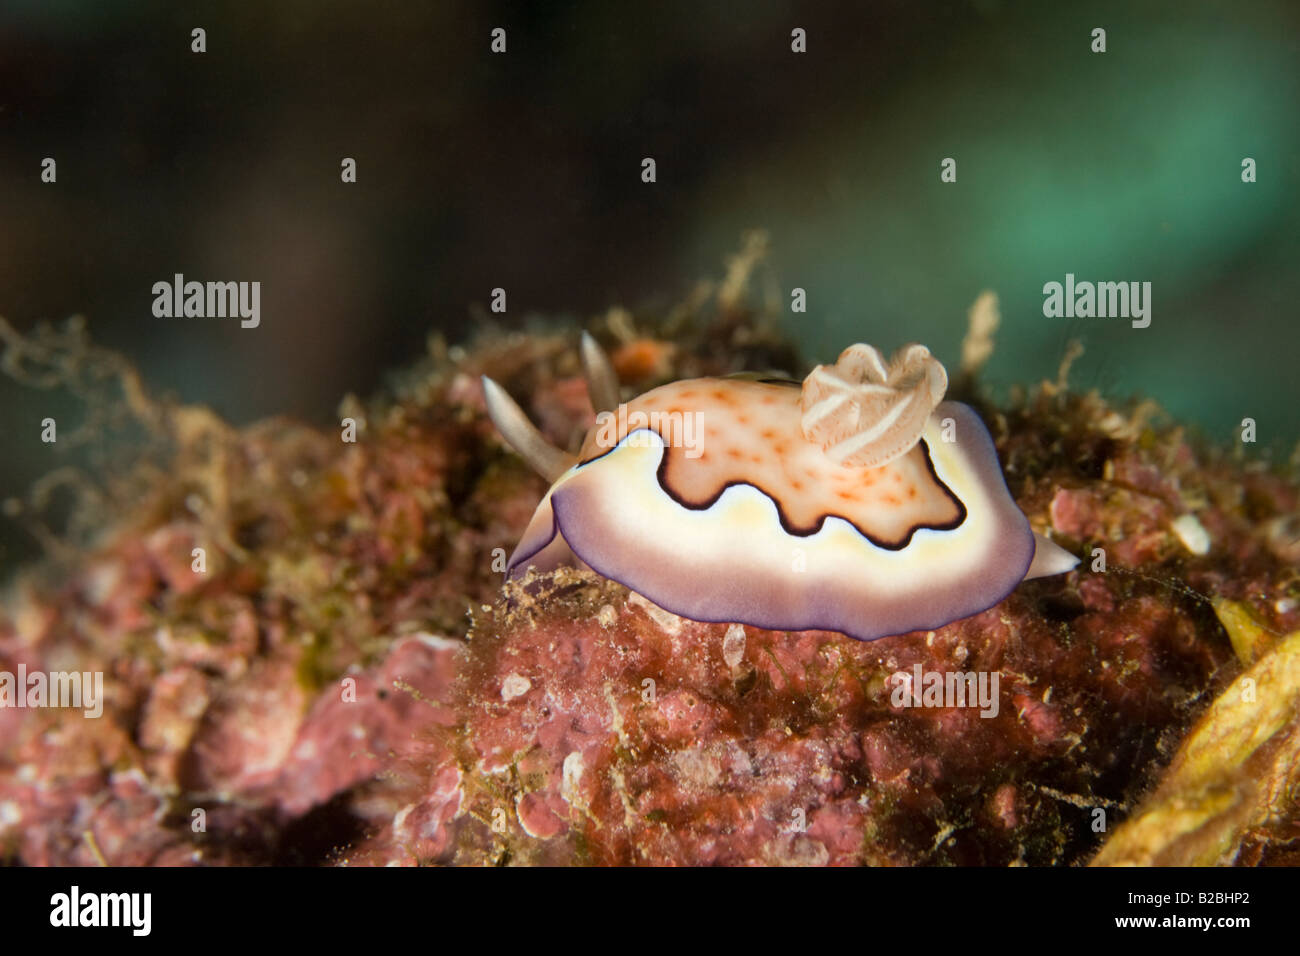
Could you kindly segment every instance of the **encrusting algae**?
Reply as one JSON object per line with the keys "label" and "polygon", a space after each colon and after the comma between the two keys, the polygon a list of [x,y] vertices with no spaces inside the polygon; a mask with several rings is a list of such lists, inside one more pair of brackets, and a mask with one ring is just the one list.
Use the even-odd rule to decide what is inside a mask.
{"label": "encrusting algae", "polygon": [[[1295,863],[1300,842],[1296,787],[1300,584],[1293,544],[1300,494],[1295,474],[1193,442],[1148,401],[1124,407],[1069,388],[1066,373],[999,408],[976,389],[976,373],[994,345],[996,302],[980,300],[952,394],[975,406],[991,434],[1012,496],[1033,529],[1082,559],[1073,572],[1023,583],[996,606],[942,627],[863,644],[828,631],[787,632],[683,619],[587,569],[564,567],[503,583],[505,559],[547,485],[502,443],[485,415],[481,374],[505,384],[549,443],[570,451],[594,423],[574,331],[487,332],[461,348],[431,339],[428,356],[379,397],[339,409],[357,423],[356,439],[279,419],[235,429],[207,410],[155,400],[128,366],[75,328],[24,338],[3,326],[4,368],[38,386],[66,389],[112,417],[91,428],[132,434],[133,461],[88,473],[66,469],[8,508],[49,544],[48,556],[10,584],[0,620],[0,671],[103,671],[103,717],[68,708],[0,708],[0,843],[7,861],[29,864],[337,863],[667,863],[870,864]],[[640,392],[666,381],[769,369],[800,377],[810,369],[746,292],[762,273],[763,241],[752,237],[720,285],[700,284],[684,304],[661,318],[616,311],[592,326],[627,388]],[[899,682],[955,672],[998,676],[996,707],[910,706]],[[72,524],[56,534],[35,523],[53,488],[77,489]]]}

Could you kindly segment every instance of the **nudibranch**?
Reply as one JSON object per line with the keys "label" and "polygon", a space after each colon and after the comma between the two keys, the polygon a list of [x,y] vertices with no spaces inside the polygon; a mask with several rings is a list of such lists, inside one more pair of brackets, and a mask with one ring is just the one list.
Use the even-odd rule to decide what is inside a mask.
{"label": "nudibranch", "polygon": [[617,375],[593,338],[583,334],[582,360],[597,420],[575,457],[550,445],[497,382],[483,378],[488,413],[505,440],[552,484],[507,564],[508,577],[567,564],[585,565],[682,617],[709,622],[736,622],[774,630],[832,629],[862,641],[937,627],[985,610],[1005,598],[1021,580],[1069,571],[1077,558],[1035,532],[1008,492],[990,433],[971,407],[944,399],[947,372],[923,345],[905,346],[888,363],[876,348],[859,344],[846,349],[834,366],[817,366],[802,383],[759,379],[705,378],[665,384],[621,405]]}

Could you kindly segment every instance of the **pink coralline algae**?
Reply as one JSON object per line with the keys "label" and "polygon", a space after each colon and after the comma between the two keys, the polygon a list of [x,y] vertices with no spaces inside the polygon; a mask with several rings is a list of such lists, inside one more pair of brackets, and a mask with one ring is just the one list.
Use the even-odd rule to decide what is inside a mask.
{"label": "pink coralline algae", "polygon": [[[464,812],[452,828],[462,859],[498,855],[520,863],[1052,863],[1077,857],[1089,843],[1085,806],[1111,806],[1123,796],[1134,757],[1155,742],[1133,736],[1133,726],[1168,726],[1179,719],[1195,682],[1206,679],[1220,662],[1209,648],[1187,653],[1195,631],[1159,600],[1139,601],[1125,617],[1125,639],[1099,642],[1102,615],[1084,609],[1072,640],[1062,642],[1060,625],[1035,614],[1031,595],[944,629],[862,645],[827,632],[783,633],[746,629],[744,658],[734,668],[723,658],[728,626],[664,620],[618,587],[581,572],[570,572],[565,583],[534,604],[518,593],[520,608],[483,617],[470,637],[457,698],[465,720],[459,752],[436,772],[461,769]],[[1005,675],[998,714],[988,719],[967,708],[899,708],[891,702],[891,675],[912,673],[918,663],[923,670],[998,671]],[[507,700],[501,692],[504,682],[523,678],[530,690]],[[493,813],[507,825],[493,832]],[[413,859],[389,852],[385,861]]]}

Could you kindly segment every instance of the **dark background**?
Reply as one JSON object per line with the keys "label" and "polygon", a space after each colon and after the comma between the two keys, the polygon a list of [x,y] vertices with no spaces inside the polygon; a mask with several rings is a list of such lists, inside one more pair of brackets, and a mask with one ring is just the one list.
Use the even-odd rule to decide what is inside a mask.
{"label": "dark background", "polygon": [[[967,307],[984,287],[1000,293],[1004,320],[987,378],[998,387],[1053,377],[1069,337],[1087,345],[1071,380],[1116,395],[1148,395],[1222,444],[1234,441],[1243,416],[1257,419],[1261,444],[1283,457],[1300,436],[1294,325],[1300,296],[1300,5],[1293,2],[1045,3],[1024,2],[664,3],[103,3],[92,0],[6,0],[0,11],[0,313],[19,329],[81,313],[94,340],[126,353],[152,389],[211,406],[237,424],[280,413],[322,424],[333,420],[341,395],[373,391],[386,371],[422,355],[430,330],[463,340],[494,286],[508,290],[508,326],[540,312],[582,322],[616,304],[652,311],[680,298],[697,277],[716,274],[746,228],[766,228],[781,289],[807,288],[809,313],[786,319],[809,359],[829,360],[854,340],[886,348],[921,340],[955,366]],[[0,380],[0,499],[68,458],[39,441],[39,419],[66,409],[60,396]],[[1081,279],[1152,281],[1152,327],[1134,331],[1125,319],[1045,319],[1041,287],[1069,272]],[[189,279],[262,281],[262,326],[241,330],[237,319],[154,318],[151,285],[180,271]],[[0,518],[0,563],[30,550],[16,526]],[[957,158],[958,183],[940,183],[940,160]],[[358,160],[358,183],[340,183],[342,157]],[[489,32],[507,29],[508,53],[489,53]],[[58,160],[58,184],[40,183],[43,157]],[[807,29],[808,53],[790,52],[790,30]],[[1240,182],[1242,157],[1258,161],[1258,183]],[[193,27],[207,29],[207,53],[189,52]],[[657,160],[658,183],[641,183],[640,160]],[[1108,52],[1092,54],[1090,31],[1106,28]]]}

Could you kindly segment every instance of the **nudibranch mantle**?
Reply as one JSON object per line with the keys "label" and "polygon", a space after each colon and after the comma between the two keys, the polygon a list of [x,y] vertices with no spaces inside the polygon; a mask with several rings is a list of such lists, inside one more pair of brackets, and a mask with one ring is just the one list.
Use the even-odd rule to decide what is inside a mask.
{"label": "nudibranch mantle", "polygon": [[[826,629],[864,641],[939,626],[993,607],[1024,579],[1070,570],[1076,558],[1035,533],[1007,490],[991,437],[975,412],[961,403],[941,402],[947,375],[922,345],[901,349],[889,367],[870,346],[852,346],[833,368],[819,366],[803,384],[733,379],[695,379],[663,385],[612,411],[616,383],[593,340],[584,336],[583,351],[593,395],[604,408],[575,461],[547,445],[499,385],[483,380],[490,414],[502,433],[528,460],[554,480],[507,564],[510,577],[567,564],[584,564],[682,617],[711,622],[737,622],[774,630]],[[884,464],[852,464],[856,457]]]}

